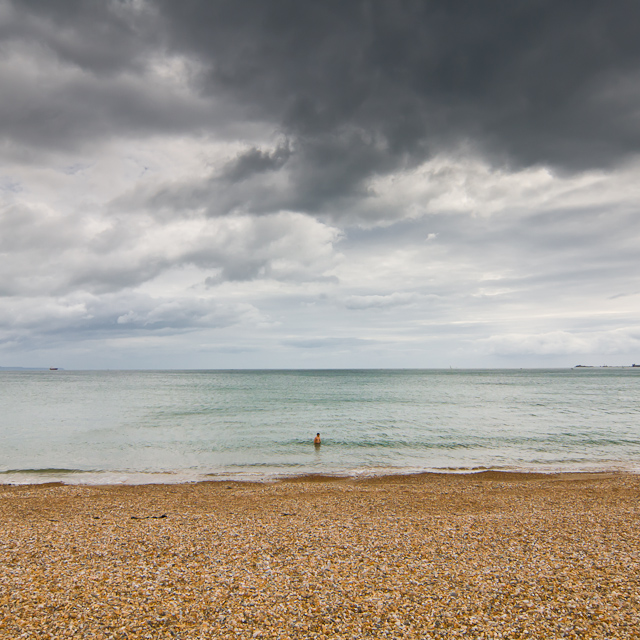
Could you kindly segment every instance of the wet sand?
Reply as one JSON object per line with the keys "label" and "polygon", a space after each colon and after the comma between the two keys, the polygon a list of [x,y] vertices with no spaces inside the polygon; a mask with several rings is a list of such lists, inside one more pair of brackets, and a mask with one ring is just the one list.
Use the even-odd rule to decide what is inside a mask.
{"label": "wet sand", "polygon": [[397,476],[363,481],[310,478],[268,484],[212,483],[126,487],[33,486],[21,487],[0,486],[0,638],[482,638],[638,638],[640,626],[640,476],[624,474],[489,474]]}

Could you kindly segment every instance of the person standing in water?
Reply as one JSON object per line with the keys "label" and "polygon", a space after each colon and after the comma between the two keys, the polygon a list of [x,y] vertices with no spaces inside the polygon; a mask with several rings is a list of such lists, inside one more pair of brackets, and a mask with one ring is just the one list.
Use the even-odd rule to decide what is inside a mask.
{"label": "person standing in water", "polygon": [[314,439],[314,445],[320,445],[321,443],[320,433],[317,433]]}

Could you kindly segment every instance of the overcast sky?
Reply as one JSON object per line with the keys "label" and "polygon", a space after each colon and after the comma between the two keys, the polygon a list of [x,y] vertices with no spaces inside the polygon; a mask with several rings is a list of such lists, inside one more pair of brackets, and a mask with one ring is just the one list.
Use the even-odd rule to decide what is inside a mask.
{"label": "overcast sky", "polygon": [[0,366],[55,366],[73,368],[528,367],[640,363],[640,4],[635,0],[421,0],[0,0]]}

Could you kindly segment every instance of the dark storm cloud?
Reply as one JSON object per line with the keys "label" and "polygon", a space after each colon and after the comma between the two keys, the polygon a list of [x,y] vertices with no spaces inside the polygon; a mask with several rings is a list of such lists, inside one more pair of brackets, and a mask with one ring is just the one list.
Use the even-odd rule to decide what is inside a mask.
{"label": "dark storm cloud", "polygon": [[184,133],[211,123],[215,110],[210,100],[199,99],[188,87],[191,70],[183,69],[179,87],[158,68],[169,54],[162,43],[162,31],[158,26],[156,12],[151,4],[116,0],[109,2],[94,1],[44,2],[26,0],[22,2],[0,2],[0,82],[2,86],[2,100],[0,104],[0,140],[16,148],[67,150],[83,145],[91,146],[116,137]]}
{"label": "dark storm cloud", "polygon": [[[531,0],[527,2],[425,0],[300,2],[296,0],[72,1],[16,1],[5,15],[0,33],[5,47],[23,45],[84,73],[81,77],[53,79],[47,84],[31,82],[17,63],[14,77],[3,77],[4,97],[0,123],[6,137],[40,144],[68,144],[101,136],[220,132],[226,120],[261,122],[289,141],[274,152],[254,147],[225,168],[221,177],[233,183],[242,182],[249,202],[243,206],[243,193],[232,197],[223,210],[291,209],[310,212],[347,207],[345,203],[368,196],[367,179],[419,163],[436,153],[465,144],[494,162],[518,166],[546,164],[568,171],[610,166],[639,151],[640,65],[640,4],[630,0]],[[191,95],[176,96],[149,79],[149,60],[178,54],[200,65],[189,81]],[[245,182],[280,170],[287,174],[287,186],[274,194],[272,186]],[[214,190],[216,183],[194,187],[194,199]],[[235,109],[222,114],[212,108],[222,100]]]}
{"label": "dark storm cloud", "polygon": [[0,36],[4,42],[27,41],[40,46],[62,61],[99,75],[108,76],[133,67],[140,66],[146,52],[158,39],[153,29],[153,12],[151,6],[127,1],[75,0],[50,1],[46,0],[20,0],[12,3],[12,10],[3,12],[4,19],[0,27]]}
{"label": "dark storm cloud", "polygon": [[253,148],[248,151],[241,154],[236,160],[231,162],[226,168],[223,173],[223,178],[232,183],[241,182],[248,178],[260,173],[278,170],[285,164],[291,155],[291,149],[284,145],[279,147],[272,153],[257,148]]}
{"label": "dark storm cloud", "polygon": [[149,12],[135,11],[131,2],[106,2],[79,0],[65,0],[61,2],[42,0],[21,0],[13,3],[3,3],[2,20],[0,24],[0,36],[4,43],[24,41],[40,46],[61,60],[101,75],[108,75],[136,65],[145,49],[145,42],[153,36],[146,27]]}
{"label": "dark storm cloud", "polygon": [[271,121],[293,141],[291,204],[311,210],[320,208],[334,196],[357,194],[363,180],[374,173],[385,173],[466,141],[495,161],[516,165],[547,164],[569,171],[610,165],[640,150],[640,130],[636,117],[640,96],[636,88],[640,72],[640,4],[628,0],[609,4],[600,0],[504,2],[398,0],[393,2],[299,2],[291,0],[203,1],[189,0],[179,3],[159,2],[174,47],[199,57],[208,68],[206,91],[234,100],[253,117]]}

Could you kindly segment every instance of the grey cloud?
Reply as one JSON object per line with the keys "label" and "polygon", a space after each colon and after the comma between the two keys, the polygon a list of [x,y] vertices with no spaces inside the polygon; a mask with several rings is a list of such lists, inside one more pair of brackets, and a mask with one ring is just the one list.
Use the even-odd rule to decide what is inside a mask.
{"label": "grey cloud", "polygon": [[233,354],[254,353],[259,350],[255,347],[245,346],[225,345],[209,344],[199,345],[198,351],[208,353]]}
{"label": "grey cloud", "polygon": [[255,322],[261,316],[251,304],[219,302],[212,298],[192,297],[169,298],[155,297],[140,293],[125,292],[98,296],[77,294],[52,300],[43,298],[15,299],[0,312],[0,343],[22,342],[28,340],[47,340],[56,335],[63,339],[97,339],[115,335],[128,336],[156,333],[167,335],[204,328],[222,328],[246,321]]}
{"label": "grey cloud", "polygon": [[349,309],[363,309],[395,307],[408,305],[413,303],[420,299],[420,295],[414,292],[393,292],[395,293],[384,295],[366,295],[350,296],[345,301],[345,306]]}
{"label": "grey cloud", "polygon": [[[51,73],[45,78],[39,78],[25,70],[24,75],[18,75],[22,62],[18,61],[9,69],[0,67],[0,78],[5,92],[0,110],[0,135],[2,139],[15,145],[59,151],[72,149],[80,146],[89,147],[102,140],[124,135],[145,136],[160,132],[164,134],[179,133],[189,130],[211,117],[212,108],[188,95],[181,95],[171,91],[171,87],[142,77],[130,76],[118,76],[105,79],[72,74],[59,73],[52,62],[43,60],[42,67],[52,66]],[[25,66],[38,65],[38,61],[26,61]]]}
{"label": "grey cloud", "polygon": [[209,287],[222,282],[272,278],[284,281],[302,282],[318,280],[337,261],[334,246],[339,237],[338,230],[301,214],[285,213],[255,218],[250,216],[200,221],[187,232],[174,222],[158,223],[144,214],[101,219],[97,229],[92,219],[76,215],[63,216],[49,211],[44,212],[25,205],[11,205],[0,209],[0,251],[4,252],[0,265],[0,295],[11,296],[20,293],[30,296],[42,295],[63,296],[75,291],[106,294],[139,286],[172,269],[193,265],[208,274],[206,283]]}
{"label": "grey cloud", "polygon": [[111,321],[115,315],[119,313],[115,321],[119,328],[157,331],[169,329],[173,331],[201,327],[222,327],[237,323],[247,312],[249,305],[240,305],[218,304],[211,299],[193,298],[155,300],[149,297],[141,298],[125,309],[112,310],[109,317]]}
{"label": "grey cloud", "polygon": [[608,297],[609,300],[613,300],[630,296],[634,296],[640,294],[640,290],[634,290],[636,291],[627,292],[623,292],[612,295]]}
{"label": "grey cloud", "polygon": [[[256,147],[228,163],[221,171],[213,171],[208,177],[160,185],[153,189],[138,190],[119,199],[115,206],[125,206],[129,203],[155,211],[157,215],[186,215],[204,210],[208,216],[215,217],[238,213],[267,214],[284,210],[326,215],[331,219],[351,218],[366,220],[392,219],[402,217],[404,213],[374,206],[375,194],[365,182],[375,173],[376,165],[372,163],[367,145],[360,134],[353,133],[345,136],[331,136],[312,145],[299,142],[270,151]],[[387,168],[392,169],[391,163],[387,162]]]}
{"label": "grey cloud", "polygon": [[[0,108],[0,140],[5,142],[5,153],[16,153],[23,148],[44,151],[74,150],[80,147],[91,148],[105,140],[121,136],[192,133],[215,120],[221,125],[226,118],[211,99],[202,100],[190,88],[191,74],[198,74],[186,61],[176,60],[162,43],[162,33],[156,12],[151,3],[125,0],[96,1],[78,0],[70,2],[4,2],[4,10],[0,14],[0,44],[3,54],[0,64],[0,81],[3,87],[3,99]],[[182,63],[184,68],[172,69],[170,65]]]}
{"label": "grey cloud", "polygon": [[378,340],[364,339],[352,337],[341,338],[337,337],[330,338],[324,338],[292,339],[283,341],[283,345],[303,349],[309,349],[360,348],[377,344]]}
{"label": "grey cloud", "polygon": [[61,61],[96,74],[106,76],[142,64],[150,46],[160,44],[152,7],[149,3],[121,0],[65,0],[61,1],[35,0],[21,0],[17,3],[4,0],[0,17],[0,38],[6,42],[29,42],[48,52]]}
{"label": "grey cloud", "polygon": [[222,173],[222,178],[232,183],[241,182],[248,178],[260,173],[279,170],[286,163],[291,156],[291,150],[288,145],[281,145],[271,153],[255,147],[243,153],[236,159],[228,164]]}
{"label": "grey cloud", "polygon": [[202,235],[198,244],[184,254],[183,260],[204,268],[220,268],[219,273],[207,279],[206,284],[211,286],[225,280],[238,281],[260,278],[273,278],[278,280],[302,282],[319,279],[324,271],[332,266],[336,259],[333,244],[339,237],[338,230],[298,214],[283,213],[257,218],[248,217],[231,219],[217,228],[217,232]]}
{"label": "grey cloud", "polygon": [[357,194],[364,178],[423,160],[436,152],[466,141],[496,161],[518,165],[549,164],[569,171],[612,164],[640,150],[640,131],[635,117],[640,97],[624,87],[633,87],[640,68],[640,43],[635,26],[640,18],[640,6],[630,0],[615,3],[542,0],[534,3],[464,2],[402,0],[394,3],[372,1],[305,3],[282,0],[235,3],[192,0],[186,3],[158,2],[161,12],[168,18],[173,46],[199,57],[209,68],[207,92],[222,94],[246,108],[257,118],[269,119],[293,140],[297,167],[292,188],[297,201],[312,211],[330,207],[334,198]]}
{"label": "grey cloud", "polygon": [[506,334],[493,336],[476,342],[475,348],[483,353],[500,355],[525,354],[545,355],[562,354],[569,355],[596,354],[624,354],[636,350],[640,347],[640,327],[625,327],[606,331],[558,331],[536,334]]}
{"label": "grey cloud", "polygon": [[[432,0],[295,2],[291,0],[204,0],[128,2],[123,0],[52,2],[14,2],[1,34],[9,46],[26,45],[83,72],[78,78],[54,77],[39,95],[20,68],[2,82],[17,99],[9,100],[0,120],[5,136],[34,144],[67,144],[112,135],[150,135],[161,132],[220,135],[229,122],[261,122],[290,141],[273,153],[255,148],[228,165],[223,177],[248,189],[231,194],[214,212],[286,209],[339,215],[354,201],[368,197],[367,179],[418,164],[436,153],[465,143],[495,162],[522,165],[548,164],[565,171],[610,166],[640,151],[640,128],[635,115],[640,105],[640,43],[635,26],[640,19],[640,5],[632,0],[606,3],[596,0],[543,0],[521,3]],[[189,90],[179,98],[148,76],[150,60],[177,55],[196,63],[200,71],[188,79]],[[286,172],[286,186],[248,180],[280,170]],[[215,181],[192,191],[192,200],[203,199],[216,188]]]}
{"label": "grey cloud", "polygon": [[[531,324],[546,322],[545,317],[588,318],[586,327],[603,323],[603,318],[593,319],[601,310],[608,309],[613,317],[637,306],[637,299],[621,300],[617,307],[608,303],[614,293],[637,290],[638,235],[640,222],[634,202],[622,206],[606,203],[584,210],[582,206],[490,216],[470,216],[466,213],[431,215],[385,228],[348,231],[342,250],[354,262],[363,261],[358,267],[369,286],[341,290],[347,294],[339,301],[351,311],[354,319],[364,317],[370,320],[376,310],[384,310],[380,318],[395,315],[399,327],[411,321],[459,321],[503,316],[526,319],[532,308],[540,309],[541,317],[531,314]],[[342,282],[349,282],[349,276],[337,270]],[[437,233],[436,240],[425,242],[430,233]],[[514,330],[507,325],[500,330]]]}
{"label": "grey cloud", "polygon": [[[129,207],[146,209],[153,212],[156,217],[186,217],[203,212],[209,217],[224,216],[233,213],[246,213],[261,214],[284,210],[295,210],[295,207],[285,206],[291,201],[287,186],[273,181],[275,168],[266,168],[263,161],[261,167],[256,167],[258,163],[242,162],[246,158],[242,156],[232,161],[220,171],[214,171],[207,178],[191,179],[163,184],[149,188],[138,188],[116,199],[111,206],[116,210]],[[271,158],[271,153],[256,148],[255,155],[261,158]]]}

